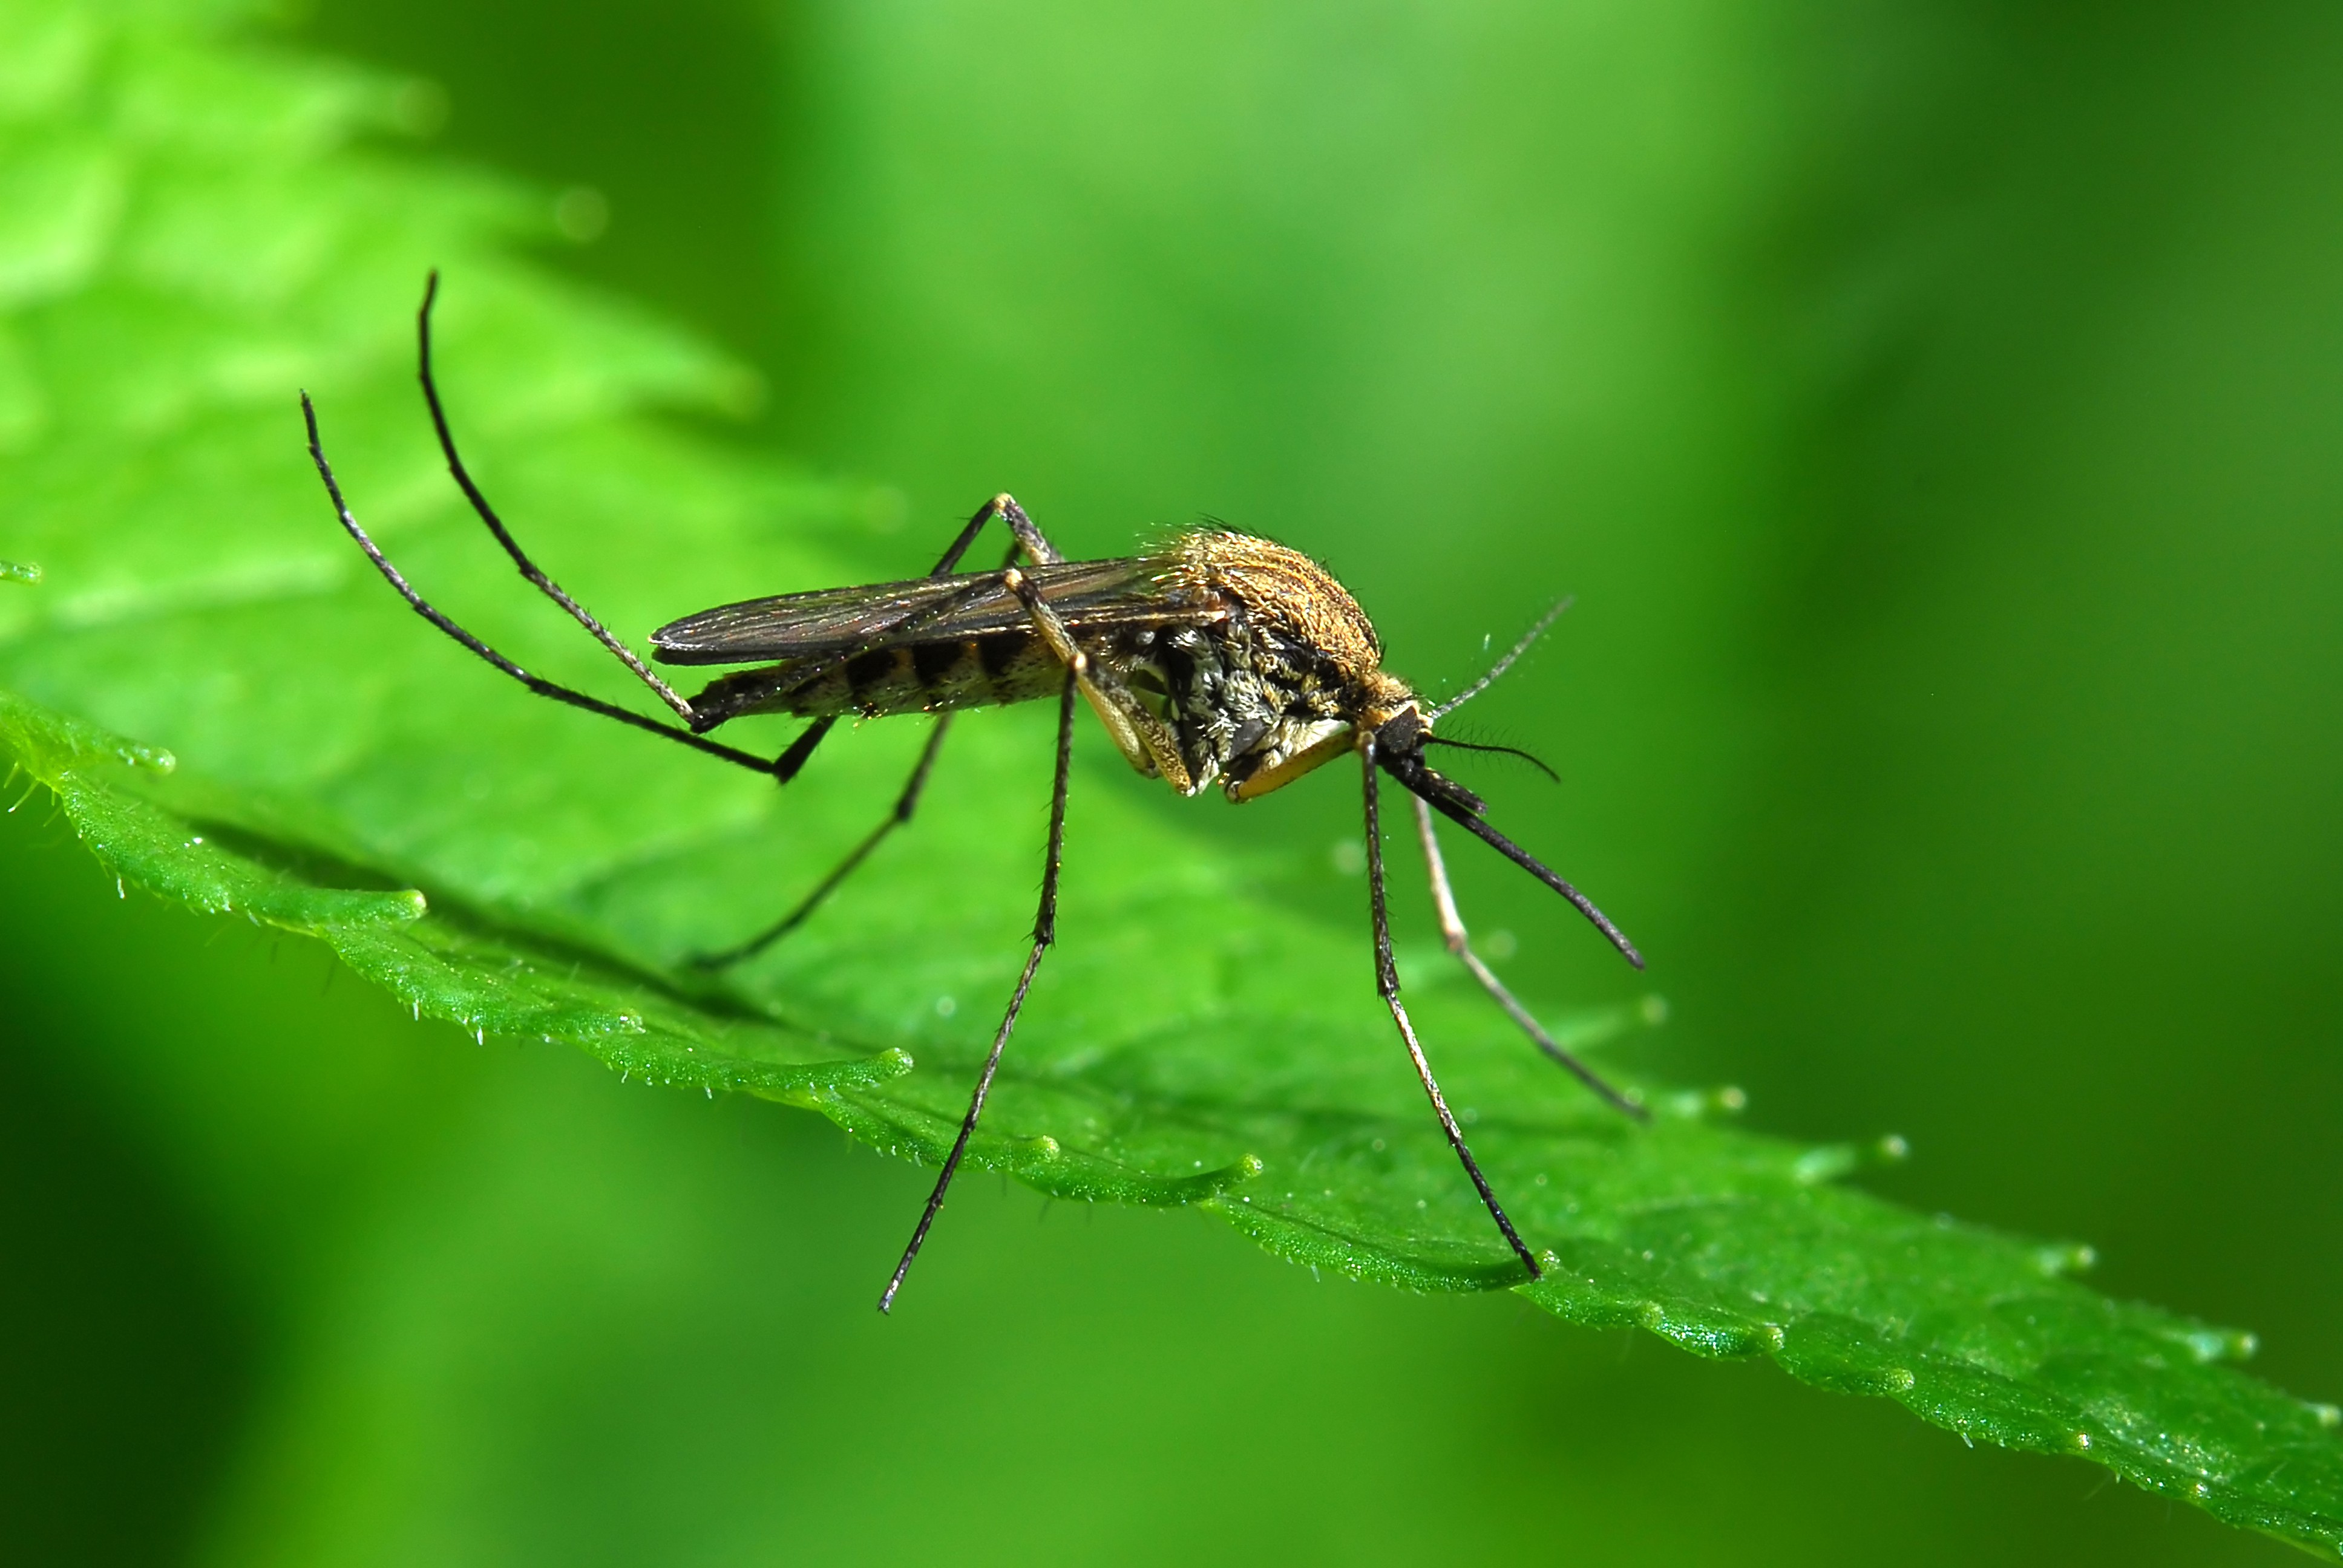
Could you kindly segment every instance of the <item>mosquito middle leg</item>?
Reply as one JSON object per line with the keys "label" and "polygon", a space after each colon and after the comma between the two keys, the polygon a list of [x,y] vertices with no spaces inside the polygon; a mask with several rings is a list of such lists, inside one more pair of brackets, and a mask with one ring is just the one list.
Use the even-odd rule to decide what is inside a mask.
{"label": "mosquito middle leg", "polygon": [[931,1227],[979,1121],[1004,1048],[1012,1033],[1044,953],[1054,943],[1057,898],[1061,876],[1077,680],[1075,669],[1070,665],[1062,686],[1059,709],[1054,771],[1043,880],[1028,957],[994,1037],[962,1122],[911,1238],[878,1304],[882,1314],[889,1312]]}
{"label": "mosquito middle leg", "polygon": [[1442,1093],[1402,1000],[1390,935],[1379,813],[1377,768],[1374,739],[1371,733],[1363,736],[1360,743],[1363,775],[1364,825],[1378,990],[1387,1006],[1444,1132],[1493,1220],[1534,1281],[1543,1278],[1543,1268],[1516,1231],[1483,1175]]}
{"label": "mosquito middle leg", "polygon": [[1446,946],[1536,1046],[1611,1105],[1638,1121],[1648,1121],[1649,1111],[1599,1076],[1570,1050],[1556,1042],[1498,979],[1472,947],[1453,891],[1435,834],[1431,807],[1419,796],[1410,795],[1427,869],[1432,893]]}
{"label": "mosquito middle leg", "polygon": [[988,502],[983,515],[998,515],[1033,565],[1061,564],[1066,558],[1045,537],[1012,495],[1003,491]]}
{"label": "mosquito middle leg", "polygon": [[[940,715],[892,809],[794,909],[769,928],[739,944],[691,960],[699,968],[719,969],[751,957],[795,930],[860,865],[895,829],[911,820],[953,717],[948,712]],[[773,769],[778,781],[785,784],[794,778],[837,722],[836,716],[826,716],[812,722],[778,759]],[[1005,498],[999,498],[979,509],[931,568],[930,578],[949,576]],[[1022,545],[1013,540],[1001,568],[1006,572]]]}

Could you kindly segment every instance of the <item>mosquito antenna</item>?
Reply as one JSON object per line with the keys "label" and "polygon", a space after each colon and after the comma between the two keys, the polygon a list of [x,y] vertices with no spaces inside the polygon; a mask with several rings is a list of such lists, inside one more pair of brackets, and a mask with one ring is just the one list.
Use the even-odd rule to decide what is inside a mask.
{"label": "mosquito antenna", "polygon": [[1425,744],[1442,746],[1480,752],[1509,755],[1527,761],[1557,784],[1561,782],[1558,774],[1541,759],[1524,749],[1509,746],[1470,742],[1426,734],[1423,739]]}
{"label": "mosquito antenna", "polygon": [[1483,675],[1463,691],[1442,704],[1425,716],[1428,722],[1434,722],[1478,696],[1506,672],[1527,650],[1531,646],[1573,603],[1574,599],[1566,597],[1553,607]]}

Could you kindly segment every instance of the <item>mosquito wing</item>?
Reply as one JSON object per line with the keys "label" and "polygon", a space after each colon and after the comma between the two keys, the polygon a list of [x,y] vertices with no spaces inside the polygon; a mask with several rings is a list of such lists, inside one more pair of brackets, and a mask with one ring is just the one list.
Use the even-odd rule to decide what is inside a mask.
{"label": "mosquito wing", "polygon": [[[987,572],[770,597],[712,608],[664,626],[651,635],[658,660],[678,664],[723,664],[811,658],[884,648],[904,644],[959,640],[1029,628],[1031,621],[1017,597],[1001,585],[997,573]],[[1172,611],[1161,582],[1164,563],[1151,557],[1030,567],[1024,573],[1072,630],[1163,620]]]}

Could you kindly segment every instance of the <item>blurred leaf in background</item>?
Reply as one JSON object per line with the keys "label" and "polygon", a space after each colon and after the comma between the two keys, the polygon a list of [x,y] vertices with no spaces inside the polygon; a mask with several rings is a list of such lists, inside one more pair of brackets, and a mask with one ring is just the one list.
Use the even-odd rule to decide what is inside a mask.
{"label": "blurred leaf in background", "polygon": [[[1759,1120],[1787,1131],[1922,1127],[1909,1195],[2026,1227],[2118,1238],[2117,1287],[2276,1330],[2268,1371],[2306,1391],[2336,1385],[2320,1285],[2331,1105],[2332,822],[2332,457],[2310,435],[2331,412],[2331,124],[2313,85],[2335,43],[2311,11],[2107,26],[1814,10],[1761,30],[1722,14],[1292,13],[1192,18],[888,11],[566,16],[480,10],[321,19],[323,35],[448,80],[458,145],[606,197],[604,268],[765,358],[783,447],[903,484],[907,504],[802,485],[766,503],[920,528],[1011,481],[1082,551],[1205,508],[1328,555],[1376,608],[1403,668],[1453,679],[1559,582],[1584,609],[1489,721],[1580,757],[1559,800],[1513,785],[1678,971],[1679,1068],[1757,1082]],[[24,1103],[81,1107],[46,1170],[152,1179],[155,1198],[55,1174],[59,1207],[149,1242],[226,1372],[141,1404],[137,1358],[75,1360],[136,1414],[246,1436],[207,1534],[222,1555],[654,1557],[960,1544],[973,1556],[1057,1547],[1395,1552],[1472,1529],[1619,1558],[1899,1552],[2268,1552],[2119,1493],[2075,1511],[2086,1473],[2002,1467],[1723,1368],[1684,1374],[1476,1308],[1321,1292],[1172,1226],[1106,1212],[1072,1245],[961,1197],[962,1241],[929,1328],[865,1341],[861,1284],[920,1182],[731,1107],[696,1117],[538,1059],[458,1057],[363,997],[307,1001],[252,952],[208,954],[96,887],[49,832],[8,958],[29,1040],[113,1040],[16,1062]],[[449,777],[405,809],[470,811],[515,890],[563,867],[561,827],[489,831],[533,809],[413,720]],[[1467,893],[1520,940],[1547,1003],[1619,994],[1549,911],[1486,874]],[[688,475],[598,498],[566,495],[528,419],[484,433],[540,508],[695,515]],[[616,320],[571,397],[631,386],[739,404],[720,367],[659,357]],[[1332,790],[1269,818],[1188,808],[1181,824],[1256,855],[1340,836],[1353,807]],[[2262,911],[2246,948],[2178,920],[2170,952],[2147,891],[2185,877],[2214,917]],[[468,373],[506,402],[545,384],[527,337],[488,346]],[[218,1434],[155,1488],[154,1541],[187,1529]],[[612,740],[518,712],[555,773],[608,768]],[[443,506],[411,441],[371,479],[392,518]],[[753,205],[775,216],[719,285],[699,241]],[[1354,923],[1355,882],[1286,879],[1295,908]],[[65,1293],[30,1300],[36,1340],[98,1336]],[[118,1292],[62,1225],[45,1252],[96,1302]],[[404,301],[421,232],[350,283]],[[598,810],[679,799],[629,757]],[[413,428],[390,391],[348,407],[355,440]],[[697,184],[717,229],[628,218]],[[2212,311],[2235,365],[2157,346]],[[277,397],[267,357],[219,362],[231,397]],[[1260,1451],[1293,1478],[1272,1508],[1245,1473]],[[337,571],[329,532],[265,552]],[[1399,1448],[1421,1454],[1414,1493],[1376,1483]],[[269,722],[333,729],[291,686]],[[1101,779],[1134,821],[1177,806]],[[296,467],[272,518],[316,519]],[[396,317],[357,361],[395,362]]]}

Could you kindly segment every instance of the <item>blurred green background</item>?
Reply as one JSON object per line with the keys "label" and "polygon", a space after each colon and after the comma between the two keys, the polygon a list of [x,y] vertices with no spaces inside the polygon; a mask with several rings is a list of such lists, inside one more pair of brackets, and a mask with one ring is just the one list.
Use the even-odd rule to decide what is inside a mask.
{"label": "blurred green background", "polygon": [[[1662,1077],[1745,1085],[1754,1126],[1804,1137],[1905,1133],[1916,1158],[1873,1184],[1916,1206],[2098,1246],[2101,1287],[2261,1332],[2260,1372],[2306,1398],[2341,1394],[2343,1013],[2343,15],[2328,5],[1313,5],[329,4],[287,20],[277,41],[416,73],[445,89],[435,150],[605,198],[608,231],[552,262],[660,306],[762,367],[769,397],[738,438],[900,489],[906,557],[1006,485],[1076,554],[1211,513],[1329,559],[1374,614],[1400,670],[1454,681],[1561,590],[1579,598],[1549,648],[1485,704],[1483,733],[1548,754],[1566,788],[1499,780],[1510,806],[1645,946],[1674,1020],[1643,1051]],[[628,1090],[583,1058],[418,1030],[311,948],[116,899],[65,827],[29,807],[0,825],[0,1527],[21,1561],[680,1562],[1497,1558],[1607,1562],[2277,1562],[2284,1550],[2061,1462],[1967,1449],[1891,1407],[1801,1389],[1768,1366],[1698,1363],[1644,1337],[1573,1331],[1510,1299],[1425,1299],[1312,1280],[1190,1216],[1066,1210],[971,1182],[907,1311],[881,1323],[867,1303],[927,1179],[777,1107]],[[1634,985],[1521,879],[1458,865],[1476,925],[1515,931],[1548,996],[1601,1001]],[[1247,811],[1164,800],[1196,834],[1340,837],[1356,802],[1322,788]]]}

